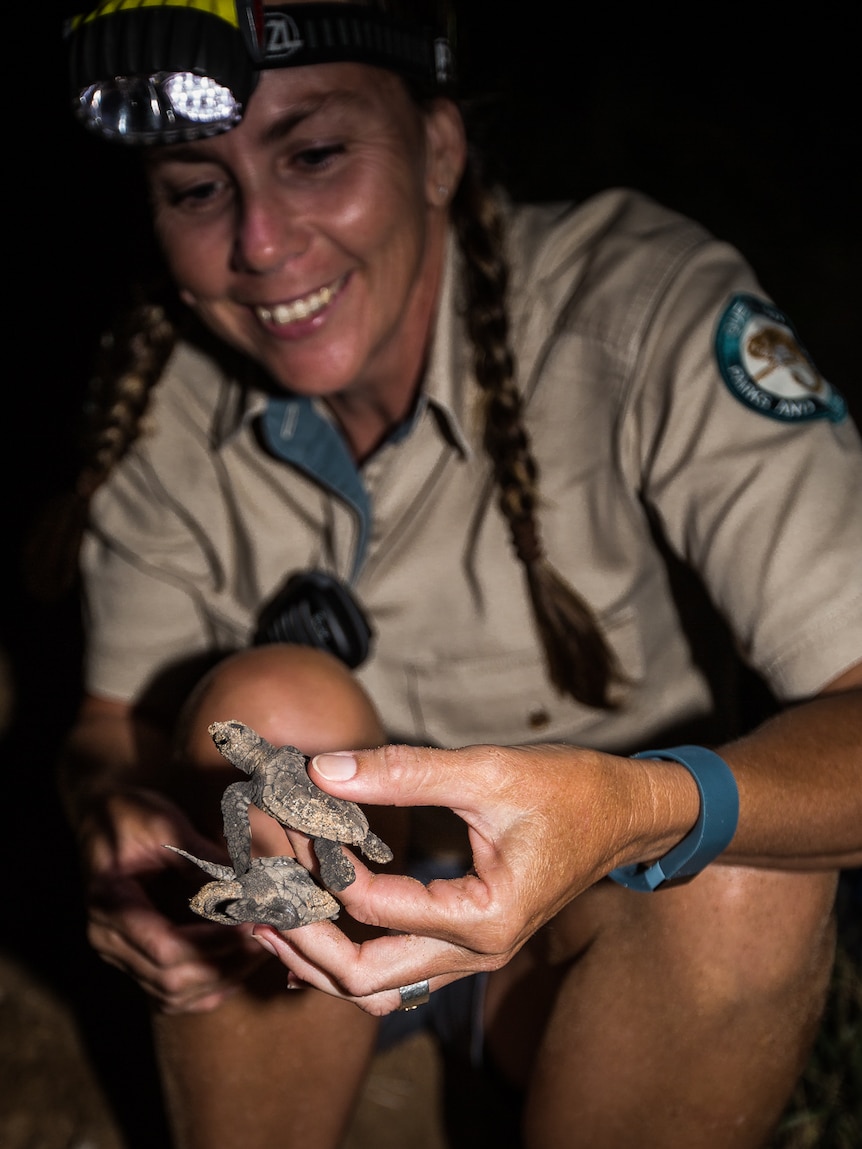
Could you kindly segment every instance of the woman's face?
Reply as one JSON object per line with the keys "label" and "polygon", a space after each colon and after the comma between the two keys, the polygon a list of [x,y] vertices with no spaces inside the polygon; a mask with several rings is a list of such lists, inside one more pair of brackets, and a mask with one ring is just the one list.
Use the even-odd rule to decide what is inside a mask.
{"label": "woman's face", "polygon": [[454,188],[463,166],[463,139],[457,110],[440,100],[429,114],[420,113],[396,75],[364,65],[345,63],[264,72],[240,126],[213,139],[158,148],[147,161],[157,234],[183,298],[212,330],[265,366],[279,384],[299,393],[321,395],[414,385],[433,318],[445,237],[446,199],[441,187]]}

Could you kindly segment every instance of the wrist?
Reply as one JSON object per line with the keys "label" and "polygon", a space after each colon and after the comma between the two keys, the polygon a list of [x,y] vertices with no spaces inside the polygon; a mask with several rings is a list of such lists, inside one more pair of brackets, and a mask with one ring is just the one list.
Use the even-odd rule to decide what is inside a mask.
{"label": "wrist", "polygon": [[[632,889],[649,892],[667,884],[690,880],[714,860],[729,844],[736,830],[739,809],[738,790],[731,770],[717,754],[703,747],[681,746],[665,750],[653,750],[634,755],[635,759],[679,764],[688,773],[688,781],[677,768],[672,772],[675,780],[670,789],[660,788],[662,809],[657,809],[654,799],[655,827],[662,827],[658,837],[651,838],[650,861],[619,866],[608,874],[613,880]],[[697,806],[692,814],[692,801],[696,786]],[[669,838],[672,844],[666,852],[662,852]]]}

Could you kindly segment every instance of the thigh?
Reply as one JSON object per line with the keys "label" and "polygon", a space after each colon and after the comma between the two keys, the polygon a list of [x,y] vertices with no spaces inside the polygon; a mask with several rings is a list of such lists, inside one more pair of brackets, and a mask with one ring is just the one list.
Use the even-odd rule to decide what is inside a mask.
{"label": "thigh", "polygon": [[350,1004],[311,989],[286,990],[286,971],[273,960],[220,1008],[208,1013],[154,1016],[154,1035],[174,1149],[310,1149],[335,1149],[342,1142],[374,1052],[377,1022]]}
{"label": "thigh", "polygon": [[505,1073],[527,1090],[527,1124],[531,1143],[547,1149],[556,1145],[623,1146],[757,1146],[780,1114],[802,1068],[825,1000],[834,944],[833,908],[837,875],[714,866],[689,884],[651,894],[634,893],[605,880],[570,905],[507,969],[493,976],[487,996],[488,1048]]}

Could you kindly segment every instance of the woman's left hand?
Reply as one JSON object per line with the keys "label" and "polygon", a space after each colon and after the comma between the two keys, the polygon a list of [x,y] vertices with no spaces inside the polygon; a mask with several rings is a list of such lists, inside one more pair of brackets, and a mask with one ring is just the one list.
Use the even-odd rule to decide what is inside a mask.
{"label": "woman's left hand", "polygon": [[[467,825],[473,858],[473,871],[458,879],[432,881],[427,887],[410,877],[375,873],[358,863],[356,880],[337,896],[353,919],[393,933],[355,944],[333,922],[321,922],[282,934],[268,926],[255,927],[255,937],[290,969],[289,984],[304,983],[355,1002],[368,1013],[382,1016],[400,1007],[398,987],[429,979],[431,991],[472,972],[495,970],[506,964],[531,936],[570,901],[618,865],[661,855],[685,834],[697,816],[698,795],[688,773],[673,763],[637,761],[569,746],[509,748],[482,746],[450,751],[391,745],[374,751],[319,755],[308,768],[315,783],[334,795],[369,805],[450,807]],[[309,845],[289,834],[299,857],[311,865]]]}

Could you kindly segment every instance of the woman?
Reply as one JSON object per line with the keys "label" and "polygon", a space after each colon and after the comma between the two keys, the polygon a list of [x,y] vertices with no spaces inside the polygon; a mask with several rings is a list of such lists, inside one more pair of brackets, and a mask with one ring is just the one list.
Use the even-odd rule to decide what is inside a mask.
{"label": "woman", "polygon": [[[858,437],[832,388],[758,359],[757,348],[797,342],[738,254],[640,196],[614,191],[578,207],[517,208],[481,189],[440,43],[380,52],[372,9],[313,4],[268,10],[262,40],[243,21],[253,7],[190,3],[193,26],[242,49],[258,69],[239,108],[220,105],[205,128],[135,101],[137,78],[181,69],[175,59],[133,60],[111,41],[120,19],[171,19],[174,8],[101,7],[70,39],[104,36],[104,74],[78,76],[89,126],[142,145],[157,234],[187,315],[179,343],[159,311],[135,345],[146,365],[145,414],[83,473],[80,492],[91,504],[83,557],[88,613],[87,694],[69,740],[62,785],[89,879],[91,941],[104,958],[135,976],[156,1001],[155,1032],[178,1146],[338,1145],[385,1019],[449,1000],[480,1059],[522,1095],[526,1146],[763,1146],[777,1123],[814,1036],[830,971],[837,870],[862,861],[860,522],[853,493],[862,474]],[[358,863],[339,918],[290,931],[195,922],[167,896],[166,875],[187,895],[201,878],[164,844],[223,861],[220,794],[237,776],[216,750],[208,726],[232,719],[314,756],[308,773],[325,791],[363,803],[397,860],[373,871]],[[706,617],[692,588],[678,592],[683,563],[698,575],[738,645],[788,707],[760,728],[735,738],[720,704],[720,657],[702,670],[698,646]],[[287,853],[316,868],[306,839],[252,811],[253,844],[261,856]],[[426,854],[462,868],[428,885],[399,874]],[[453,810],[469,839],[441,840],[430,808]],[[299,614],[318,627],[293,643]],[[418,844],[399,816],[415,807]]]}

